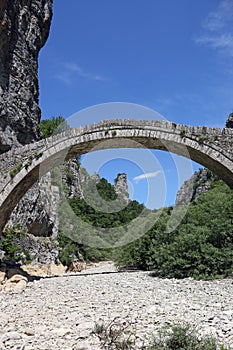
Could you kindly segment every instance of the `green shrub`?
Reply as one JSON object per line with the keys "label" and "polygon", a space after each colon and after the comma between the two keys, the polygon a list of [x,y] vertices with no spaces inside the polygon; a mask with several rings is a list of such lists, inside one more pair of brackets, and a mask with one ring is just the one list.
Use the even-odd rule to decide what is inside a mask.
{"label": "green shrub", "polygon": [[202,337],[199,336],[197,330],[186,323],[184,324],[179,324],[167,325],[161,328],[158,333],[153,335],[149,345],[138,348],[135,347],[137,336],[132,330],[131,324],[126,321],[122,321],[117,317],[107,324],[103,323],[103,321],[95,324],[93,334],[99,338],[101,348],[111,350],[133,350],[137,349],[146,350],[228,350],[225,346],[219,343],[215,338],[206,336]]}
{"label": "green shrub", "polygon": [[192,328],[189,324],[185,324],[181,325],[171,325],[163,327],[159,332],[159,336],[155,337],[152,345],[148,347],[148,350],[217,350],[219,349],[224,350],[228,349],[222,345],[218,344],[217,340],[212,337],[204,337],[200,338],[197,334],[196,330]]}
{"label": "green shrub", "polygon": [[206,139],[206,135],[200,135],[198,138],[198,142],[201,146],[203,144]]}
{"label": "green shrub", "polygon": [[183,127],[180,131],[180,135],[183,139],[185,136],[186,132],[184,128]]}
{"label": "green shrub", "polygon": [[28,250],[26,249],[22,249],[21,245],[20,244],[20,240],[25,237],[25,232],[21,230],[20,231],[17,225],[13,227],[6,227],[2,233],[0,235],[0,250],[4,250],[5,254],[3,261],[6,262],[10,261],[13,262],[17,262],[21,259],[23,254],[26,258],[26,263],[30,263],[31,262],[31,258]]}
{"label": "green shrub", "polygon": [[181,278],[192,277],[196,279],[205,279],[222,278],[227,276],[233,272],[233,212],[232,208],[233,198],[233,192],[221,181],[216,181],[207,193],[199,195],[189,206],[186,215],[178,227],[172,232],[166,234],[166,229],[167,223],[170,218],[169,210],[161,216],[153,227],[143,237],[124,247],[119,250],[115,258],[117,265],[121,267],[127,265],[147,270],[153,270],[153,276],[173,278]]}
{"label": "green shrub", "polygon": [[64,131],[70,128],[66,121],[62,116],[56,116],[58,117],[53,117],[50,119],[41,120],[40,125],[40,130],[43,138],[47,138],[53,135]]}
{"label": "green shrub", "polygon": [[41,156],[42,158],[43,152],[40,152],[36,151],[34,154],[34,157],[37,161]]}
{"label": "green shrub", "polygon": [[10,176],[12,179],[17,175],[15,174],[19,173],[22,168],[23,164],[22,166],[22,163],[19,163],[18,165],[13,168],[10,172]]}

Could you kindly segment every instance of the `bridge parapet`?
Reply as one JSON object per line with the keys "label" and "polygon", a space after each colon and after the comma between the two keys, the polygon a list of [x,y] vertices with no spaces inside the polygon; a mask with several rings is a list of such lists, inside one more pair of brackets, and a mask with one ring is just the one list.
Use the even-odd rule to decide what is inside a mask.
{"label": "bridge parapet", "polygon": [[[89,126],[69,129],[61,133],[35,143],[12,150],[0,156],[0,172],[1,176],[0,187],[0,231],[2,230],[15,206],[27,191],[39,178],[39,176],[51,170],[62,161],[67,160],[81,154],[91,151],[96,144],[99,148],[139,147],[136,145],[140,144],[147,148],[164,150],[188,157],[208,168],[221,178],[233,189],[233,129],[223,129],[192,126],[188,126],[165,121],[156,121],[120,120],[115,120],[105,121]],[[112,141],[110,142],[101,143],[106,140]]]}
{"label": "bridge parapet", "polygon": [[[14,149],[4,154],[0,155],[0,174],[1,178],[0,185],[0,191],[12,178],[14,174],[23,167],[29,167],[34,159],[38,159],[47,149],[63,142],[67,142],[70,138],[81,137],[87,139],[91,135],[96,133],[95,138],[106,139],[121,136],[124,129],[124,137],[132,138],[134,135],[145,137],[156,137],[156,133],[161,132],[166,134],[175,135],[180,139],[180,143],[185,145],[190,140],[196,142],[200,145],[207,145],[219,152],[223,153],[233,162],[233,129],[210,128],[203,126],[191,126],[160,120],[149,121],[143,120],[114,119],[112,120],[104,120],[96,124],[89,125],[82,127],[69,129],[61,133],[55,135],[47,139]],[[114,135],[115,128],[118,131],[118,135]],[[140,135],[138,132],[140,129]]]}

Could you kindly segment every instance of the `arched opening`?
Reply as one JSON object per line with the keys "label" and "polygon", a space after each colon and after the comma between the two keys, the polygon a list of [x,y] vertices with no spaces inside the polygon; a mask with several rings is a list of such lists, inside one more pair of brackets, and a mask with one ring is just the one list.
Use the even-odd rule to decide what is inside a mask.
{"label": "arched opening", "polygon": [[[139,121],[132,121],[117,120],[117,121],[103,122],[98,125],[93,125],[86,128],[72,129],[39,143],[39,156],[38,154],[28,162],[28,155],[31,149],[25,146],[25,159],[20,168],[13,178],[8,175],[2,187],[0,201],[0,209],[1,213],[0,228],[2,230],[15,206],[31,186],[43,175],[52,169],[56,166],[61,164],[65,161],[85,153],[95,150],[118,148],[137,148],[144,147],[150,149],[156,149],[174,153],[188,158],[208,168],[221,178],[233,189],[233,162],[229,155],[229,152],[215,144],[212,140],[212,128],[208,131],[205,127],[205,135],[209,135],[210,137],[200,141],[200,134],[195,135],[192,127],[175,126],[174,123],[164,122],[144,122],[141,126]],[[221,134],[218,129],[216,140],[221,139]],[[23,148],[20,153],[23,154]]]}

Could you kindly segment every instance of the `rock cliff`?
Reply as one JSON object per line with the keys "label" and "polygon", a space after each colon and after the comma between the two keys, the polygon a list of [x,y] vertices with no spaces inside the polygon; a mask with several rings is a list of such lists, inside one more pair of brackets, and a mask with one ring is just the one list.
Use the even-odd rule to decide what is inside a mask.
{"label": "rock cliff", "polygon": [[[59,252],[56,247],[59,225],[59,216],[57,212],[58,207],[61,200],[59,188],[56,184],[57,179],[50,172],[44,176],[40,182],[36,184],[28,191],[14,210],[9,221],[8,226],[12,226],[16,225],[21,229],[25,229],[29,232],[19,244],[23,249],[28,251],[33,263],[51,264],[57,261]],[[98,174],[90,176],[84,168],[81,168],[78,160],[73,159],[61,166],[58,177],[63,182],[64,188],[63,188],[67,198],[84,198],[83,187],[91,179],[96,183],[100,183],[100,178]],[[127,177],[124,173],[118,175],[115,181],[115,190],[118,195],[122,199],[128,204],[129,198],[127,182]]]}
{"label": "rock cliff", "polygon": [[53,0],[1,0],[0,3],[0,153],[7,151],[14,146],[29,143],[39,139],[40,135],[39,129],[40,111],[38,104],[39,89],[38,86],[38,55],[40,50],[46,42],[49,32],[52,15],[52,6]]}
{"label": "rock cliff", "polygon": [[214,175],[211,171],[205,168],[194,173],[194,174],[190,179],[186,180],[177,193],[176,200],[175,204],[178,205],[191,202],[192,201],[200,194],[202,193],[206,193],[210,188],[214,181],[218,180],[218,177]]}
{"label": "rock cliff", "polygon": [[124,173],[119,173],[117,176],[117,178],[115,180],[114,188],[117,195],[121,197],[126,203],[129,203],[129,194],[128,190],[127,175]]}
{"label": "rock cliff", "polygon": [[228,118],[226,122],[226,127],[229,128],[233,128],[233,113],[231,113]]}

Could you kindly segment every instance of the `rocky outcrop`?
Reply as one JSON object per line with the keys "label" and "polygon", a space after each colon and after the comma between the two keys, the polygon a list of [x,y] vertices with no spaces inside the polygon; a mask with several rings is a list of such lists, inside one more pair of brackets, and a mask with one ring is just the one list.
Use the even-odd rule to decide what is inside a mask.
{"label": "rocky outcrop", "polygon": [[226,122],[226,128],[233,128],[233,113],[231,113],[228,118]]}
{"label": "rocky outcrop", "polygon": [[[83,185],[90,180],[90,176],[84,168],[80,168],[80,164],[78,160],[76,159],[72,159],[67,162],[61,167],[62,177],[63,182],[66,186],[67,190],[67,197],[70,198],[78,197],[79,198],[84,198],[83,189]],[[93,176],[93,180],[96,180],[96,184],[99,180],[96,176],[97,174],[94,175]]]}
{"label": "rocky outcrop", "polygon": [[52,16],[52,0],[1,0],[0,5],[0,153],[7,151],[14,146],[30,143],[39,139],[40,135],[39,129],[40,111],[38,104],[39,89],[38,88],[38,55],[40,50],[46,42],[49,32],[50,24]]}
{"label": "rocky outcrop", "polygon": [[202,193],[206,193],[211,187],[214,181],[218,180],[218,177],[214,175],[211,171],[205,168],[194,173],[194,174],[190,179],[186,180],[177,193],[175,205],[186,204],[187,204],[192,201],[196,198]]}
{"label": "rocky outcrop", "polygon": [[[28,232],[29,232],[35,236],[57,238],[59,223],[58,207],[61,199],[60,196],[59,188],[56,184],[57,179],[54,180],[54,176],[49,173],[47,173],[40,182],[33,186],[26,194],[14,210],[8,224],[12,226],[17,224],[22,229],[26,228]],[[95,173],[91,177],[85,169],[80,167],[80,163],[75,158],[65,163],[60,169],[59,174],[57,177],[61,179],[65,187],[63,188],[67,198],[84,198],[84,194],[85,186],[90,180],[95,182],[96,184],[100,182],[100,175]],[[127,175],[123,173],[117,175],[114,187],[116,194],[127,203],[129,202],[128,186],[127,181]]]}
{"label": "rocky outcrop", "polygon": [[[59,252],[57,244],[56,245],[59,225],[59,213],[58,209],[62,199],[58,183],[62,181],[64,187],[62,189],[67,198],[84,198],[85,187],[90,181],[96,183],[100,183],[100,178],[99,174],[89,175],[85,169],[80,167],[80,162],[76,159],[72,159],[61,166],[59,171],[53,173],[55,174],[48,173],[42,177],[41,181],[32,187],[25,195],[14,210],[8,223],[8,226],[12,226],[17,225],[19,229],[26,229],[29,233],[25,234],[17,243],[24,251],[28,252],[33,264],[50,264],[55,262],[59,262],[58,258]],[[128,187],[126,174],[122,173],[117,176],[114,187],[119,199],[124,201],[127,205],[129,201]],[[24,263],[24,257],[22,257],[22,263]]]}
{"label": "rocky outcrop", "polygon": [[127,175],[124,173],[120,173],[117,175],[117,179],[116,177],[114,187],[116,193],[124,202],[128,203],[129,201],[128,185],[127,180]]}
{"label": "rocky outcrop", "polygon": [[10,227],[16,224],[20,224],[20,228],[27,228],[28,231],[36,236],[52,236],[56,237],[58,229],[57,207],[60,199],[58,187],[53,185],[51,179],[51,174],[49,173],[42,178],[41,182],[34,185],[26,194],[19,203],[12,213],[9,223]]}

